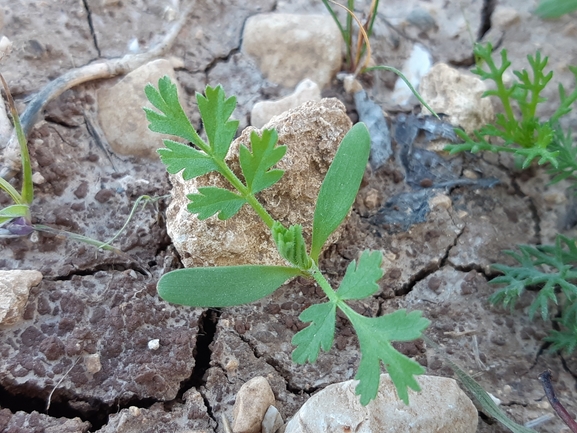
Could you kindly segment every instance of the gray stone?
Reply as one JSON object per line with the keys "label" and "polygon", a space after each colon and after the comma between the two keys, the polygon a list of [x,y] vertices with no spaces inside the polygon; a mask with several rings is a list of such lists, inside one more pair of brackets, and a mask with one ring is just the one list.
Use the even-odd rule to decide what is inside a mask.
{"label": "gray stone", "polygon": [[443,63],[438,63],[432,67],[428,74],[424,76],[419,89],[422,98],[438,113],[443,113],[449,116],[448,121],[454,125],[462,127],[468,134],[494,121],[494,110],[490,98],[482,98],[483,93],[487,90],[485,83],[475,76],[457,70]]}
{"label": "gray stone", "polygon": [[422,388],[420,392],[409,391],[409,405],[405,405],[398,397],[394,386],[388,374],[381,374],[378,396],[366,406],[362,406],[354,390],[358,382],[353,380],[331,385],[310,398],[288,423],[284,433],[328,433],[354,431],[360,433],[385,432],[400,432],[423,433],[439,432],[448,433],[468,433],[475,432],[477,427],[477,410],[471,401],[453,379],[434,376],[418,376],[417,380]]}
{"label": "gray stone", "polygon": [[[280,143],[288,147],[286,154],[277,166],[286,171],[279,182],[259,194],[259,200],[274,218],[286,225],[303,224],[305,239],[310,241],[315,202],[322,182],[339,144],[351,125],[342,103],[334,99],[324,99],[318,102],[308,102],[297,109],[289,111],[275,118],[264,127],[277,129]],[[187,211],[188,194],[198,192],[198,187],[209,185],[230,188],[219,174],[212,173],[184,182],[180,174],[171,175],[173,185],[172,200],[167,210],[167,230],[186,267],[235,265],[252,263],[282,265],[286,264],[281,257],[267,227],[256,215],[252,208],[246,205],[233,217],[225,222],[218,220],[216,215],[202,221]],[[249,135],[255,128],[248,128],[233,142],[227,160],[239,177],[238,148],[241,143],[250,146]],[[337,240],[340,232],[338,229],[329,240],[328,245]]]}
{"label": "gray stone", "polygon": [[162,402],[156,403],[147,409],[132,406],[127,409],[122,409],[119,413],[111,414],[110,421],[97,433],[131,433],[154,432],[160,431],[186,433],[207,433],[215,431],[216,423],[208,414],[202,395],[196,389],[192,388],[184,393],[183,398],[185,400],[184,404],[177,403],[173,405],[170,411],[166,411]]}
{"label": "gray stone", "polygon": [[321,93],[318,85],[310,79],[306,79],[300,82],[293,93],[277,101],[261,101],[255,104],[251,112],[251,124],[257,128],[261,128],[275,116],[279,115],[290,109],[296,108],[305,102],[310,101],[319,101],[321,98]]}
{"label": "gray stone", "polygon": [[271,405],[266,412],[263,419],[262,424],[262,433],[274,433],[278,431],[284,426],[284,423],[281,415],[276,407]]}
{"label": "gray stone", "polygon": [[271,13],[252,16],[246,21],[243,36],[242,52],[254,58],[265,76],[269,80],[287,87],[292,87],[305,78],[310,78],[322,88],[326,86],[334,75],[340,70],[342,58],[342,37],[335,23],[329,15],[313,15],[279,14]]}
{"label": "gray stone", "polygon": [[[149,63],[133,71],[112,87],[98,90],[99,118],[99,123],[113,151],[122,155],[131,155],[153,159],[159,158],[156,151],[161,145],[162,136],[149,130],[145,115],[141,108],[146,107],[153,108],[147,99],[143,88],[150,82],[156,87],[160,78],[167,75],[175,82],[175,74],[170,62],[166,60],[161,59]],[[178,95],[182,95],[180,89]]]}
{"label": "gray stone", "polygon": [[31,287],[38,285],[42,279],[42,274],[34,270],[13,270],[9,271],[0,271],[0,325],[12,325],[21,320],[29,295]]}
{"label": "gray stone", "polygon": [[263,420],[268,409],[276,401],[272,390],[266,378],[261,376],[257,376],[244,384],[238,392],[233,410],[234,422],[232,427],[233,433],[257,433],[261,432]]}

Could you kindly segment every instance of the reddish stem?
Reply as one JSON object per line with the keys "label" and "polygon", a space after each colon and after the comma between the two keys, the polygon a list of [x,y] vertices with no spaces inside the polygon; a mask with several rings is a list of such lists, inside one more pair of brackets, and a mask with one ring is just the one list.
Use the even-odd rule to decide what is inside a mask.
{"label": "reddish stem", "polygon": [[571,430],[573,433],[577,433],[577,424],[570,414],[560,402],[557,398],[551,382],[551,373],[548,369],[542,373],[538,377],[541,382],[544,389],[546,395],[552,407],[558,415]]}

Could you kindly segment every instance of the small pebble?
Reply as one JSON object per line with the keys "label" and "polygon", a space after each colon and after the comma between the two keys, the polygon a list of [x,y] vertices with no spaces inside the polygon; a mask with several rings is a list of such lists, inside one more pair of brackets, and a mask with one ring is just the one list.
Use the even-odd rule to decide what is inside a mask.
{"label": "small pebble", "polygon": [[148,342],[148,348],[151,350],[156,350],[160,347],[159,340],[160,339],[153,339]]}

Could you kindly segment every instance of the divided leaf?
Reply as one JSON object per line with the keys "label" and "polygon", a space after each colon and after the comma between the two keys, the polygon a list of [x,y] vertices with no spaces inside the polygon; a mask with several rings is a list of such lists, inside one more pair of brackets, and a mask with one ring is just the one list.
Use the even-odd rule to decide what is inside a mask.
{"label": "divided leaf", "polygon": [[257,300],[269,295],[289,279],[300,274],[298,269],[289,267],[257,265],[245,265],[247,266],[206,267],[179,269],[163,275],[157,285],[158,292],[161,298],[172,303],[195,307],[215,308],[246,304]]}
{"label": "divided leaf", "polygon": [[282,224],[277,221],[275,221],[271,229],[273,238],[282,257],[300,269],[305,270],[309,269],[313,263],[307,255],[305,241],[302,232],[302,225],[292,225],[287,229]]}
{"label": "divided leaf", "polygon": [[178,97],[176,85],[172,83],[168,75],[158,80],[158,90],[148,83],[145,88],[145,94],[154,107],[161,111],[160,113],[148,108],[144,108],[149,125],[151,131],[178,136],[203,148],[204,143],[193,127],[181,106]]}
{"label": "divided leaf", "polygon": [[270,170],[270,168],[279,162],[285,154],[287,149],[286,146],[276,146],[278,139],[278,135],[275,129],[270,130],[264,129],[261,137],[254,131],[252,131],[250,137],[252,152],[245,146],[241,144],[239,158],[243,174],[250,192],[255,194],[263,190],[276,183],[282,176],[285,171],[278,169]]}
{"label": "divided leaf", "polygon": [[215,87],[207,86],[205,90],[205,96],[199,93],[195,94],[210,147],[213,153],[213,157],[223,161],[229,149],[237,129],[239,122],[235,120],[229,120],[236,106],[236,98],[232,97],[226,98],[222,86],[219,85]]}
{"label": "divided leaf", "polygon": [[376,293],[379,289],[377,282],[383,275],[383,270],[381,269],[382,255],[381,251],[371,251],[365,250],[359,259],[358,266],[354,260],[348,265],[345,275],[336,294],[343,300],[358,299],[363,299]]}
{"label": "divided leaf", "polygon": [[235,215],[246,201],[244,198],[226,189],[215,187],[198,187],[199,193],[186,195],[191,201],[187,207],[190,212],[198,214],[200,220],[206,219],[217,213],[220,220],[225,220],[230,218]]}
{"label": "divided leaf", "polygon": [[205,153],[198,150],[190,146],[171,140],[166,139],[162,141],[166,147],[157,150],[162,161],[166,166],[168,173],[175,174],[183,170],[182,176],[184,180],[189,180],[213,171],[218,171],[219,169],[212,158]]}
{"label": "divided leaf", "polygon": [[374,318],[367,318],[351,310],[346,312],[347,316],[353,325],[358,336],[362,355],[360,364],[355,378],[360,381],[356,389],[362,405],[366,405],[377,396],[381,370],[380,364],[382,361],[396,388],[399,397],[408,405],[408,387],[418,392],[420,388],[414,376],[424,373],[424,369],[420,364],[397,351],[391,344],[392,341],[409,341],[421,337],[422,331],[429,325],[430,321],[422,317],[420,311],[414,311],[407,314],[405,310],[399,310],[387,315]]}
{"label": "divided leaf", "polygon": [[336,304],[332,302],[311,305],[300,314],[299,319],[304,322],[312,322],[309,326],[295,334],[292,340],[292,344],[297,346],[292,354],[292,360],[298,364],[303,364],[308,361],[314,363],[318,357],[321,348],[325,351],[329,351],[333,343],[334,338],[336,315]]}
{"label": "divided leaf", "polygon": [[357,195],[370,153],[370,137],[367,127],[362,123],[356,123],[348,132],[343,139],[338,149],[331,165],[321,186],[314,213],[312,243],[310,256],[316,263],[323,246],[327,239],[345,219]]}

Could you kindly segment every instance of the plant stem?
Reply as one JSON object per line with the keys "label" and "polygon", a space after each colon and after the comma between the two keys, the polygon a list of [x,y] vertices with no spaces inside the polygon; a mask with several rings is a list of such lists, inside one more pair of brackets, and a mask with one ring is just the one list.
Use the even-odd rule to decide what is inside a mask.
{"label": "plant stem", "polygon": [[538,377],[541,382],[544,389],[546,395],[551,405],[557,414],[570,429],[573,433],[577,433],[577,424],[574,420],[569,413],[556,397],[551,381],[551,373],[548,369],[542,373]]}
{"label": "plant stem", "polygon": [[313,259],[312,272],[312,276],[322,289],[329,299],[331,301],[337,303],[339,299],[334,290],[330,284],[326,279],[319,269],[315,261]]}

